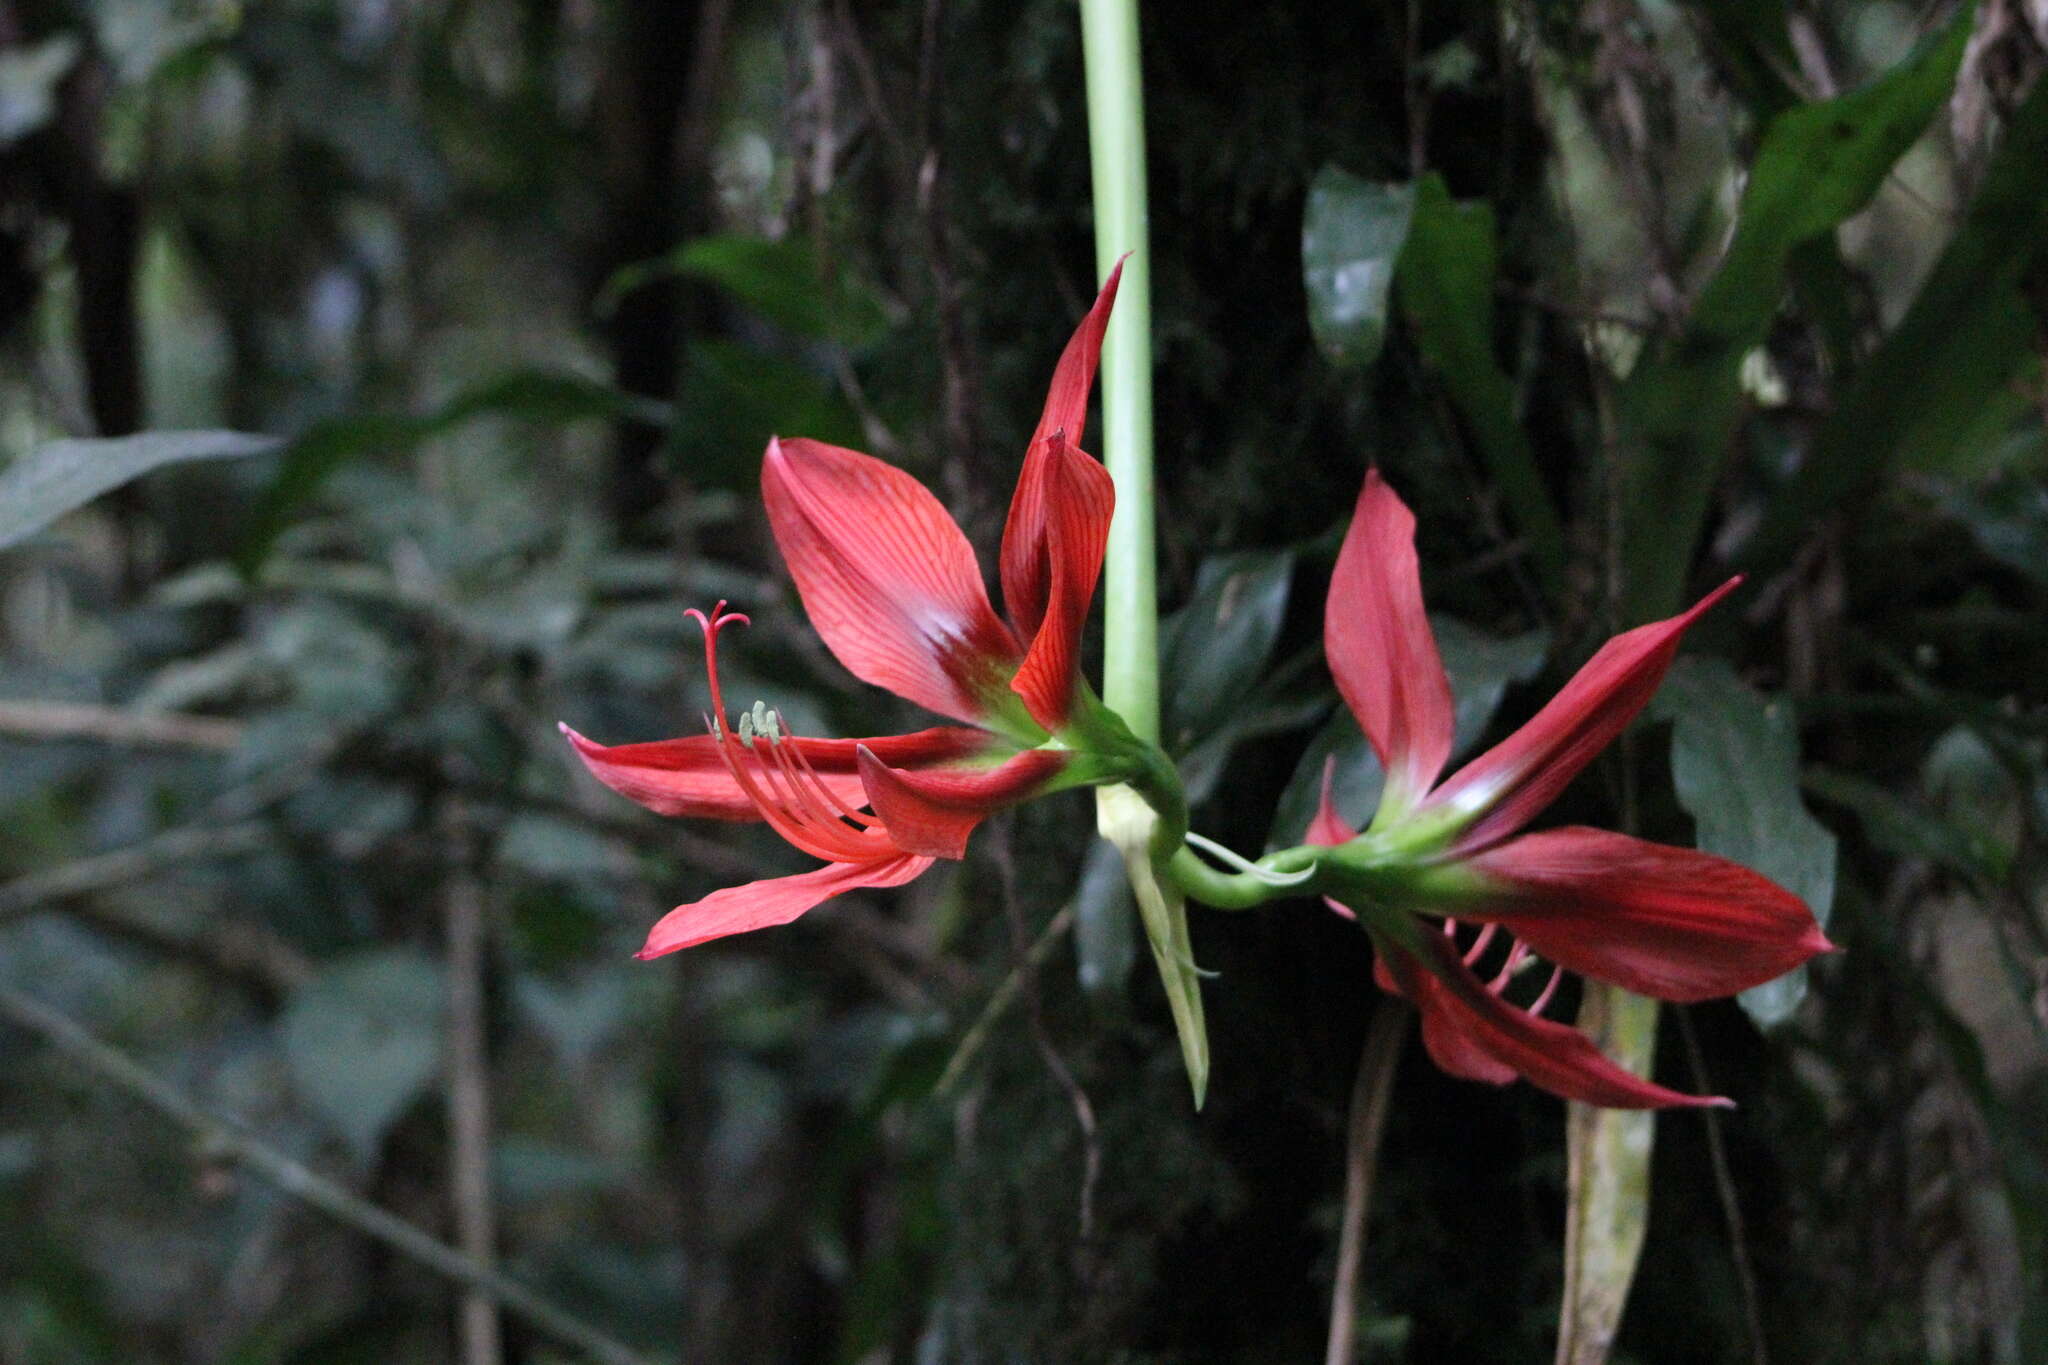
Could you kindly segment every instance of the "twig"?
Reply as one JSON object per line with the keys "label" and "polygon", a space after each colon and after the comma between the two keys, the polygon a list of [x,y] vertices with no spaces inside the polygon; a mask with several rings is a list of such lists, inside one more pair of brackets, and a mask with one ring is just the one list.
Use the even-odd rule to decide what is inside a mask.
{"label": "twig", "polygon": [[1015,868],[1010,845],[1011,825],[1006,817],[988,845],[1000,879],[1002,904],[1019,964],[1018,979],[1035,1044],[1047,1068],[1067,1096],[1083,1140],[1083,1172],[1079,1196],[1077,1241],[1083,1252],[1084,1279],[1091,1278],[1087,1273],[1088,1251],[1092,1242],[1094,1197],[1101,1170],[1101,1152],[1096,1114],[1092,1101],[1056,1047],[1046,1025],[1036,978],[1037,964],[1031,960],[1025,924],[1017,902]]}
{"label": "twig", "polygon": [[[460,798],[444,798],[441,821],[448,863],[444,901],[447,941],[447,1075],[449,1155],[457,1240],[463,1254],[485,1269],[495,1267],[496,1229],[490,1177],[491,1114],[483,998],[485,939],[483,893],[474,868],[474,832]],[[460,1359],[467,1365],[498,1365],[502,1354],[500,1323],[496,1305],[489,1293],[474,1289],[463,1296],[459,1314]]]}
{"label": "twig", "polygon": [[[1701,1111],[1705,1120],[1710,1162],[1719,1199],[1729,1228],[1732,1257],[1738,1281],[1754,1365],[1769,1365],[1758,1287],[1748,1247],[1746,1229],[1728,1159],[1719,1114],[1710,1108]],[[1702,1094],[1712,1093],[1712,1086],[1689,1009],[1674,1008],[1696,1085]]]}
{"label": "twig", "polygon": [[231,751],[241,744],[246,728],[241,721],[171,712],[137,711],[91,704],[17,700],[0,702],[0,735],[51,740],[89,740],[139,747],[189,748],[217,752]]}
{"label": "twig", "polygon": [[986,1040],[993,1026],[1013,1001],[1026,975],[1036,970],[1052,953],[1074,922],[1073,906],[1069,904],[1053,917],[1030,948],[993,992],[953,1053],[934,1088],[934,1094],[946,1095],[955,1086]]}
{"label": "twig", "polygon": [[1352,1365],[1356,1351],[1357,1301],[1366,1222],[1394,1076],[1411,1014],[1408,1005],[1385,995],[1378,1001],[1364,1041],[1350,1102],[1344,1200],[1324,1365]]}
{"label": "twig", "polygon": [[177,864],[202,858],[243,856],[260,850],[270,840],[270,831],[260,821],[248,820],[222,827],[190,826],[177,828],[125,848],[80,859],[0,885],[0,923],[32,913],[58,901],[106,890],[140,880]]}
{"label": "twig", "polygon": [[239,1163],[287,1193],[460,1284],[486,1294],[545,1333],[586,1353],[601,1365],[653,1365],[647,1358],[528,1288],[487,1267],[280,1152],[233,1121],[211,1113],[179,1089],[159,1079],[125,1053],[100,1041],[69,1017],[17,991],[0,986],[0,1016],[38,1035],[90,1072],[151,1107],[200,1138],[208,1153]]}

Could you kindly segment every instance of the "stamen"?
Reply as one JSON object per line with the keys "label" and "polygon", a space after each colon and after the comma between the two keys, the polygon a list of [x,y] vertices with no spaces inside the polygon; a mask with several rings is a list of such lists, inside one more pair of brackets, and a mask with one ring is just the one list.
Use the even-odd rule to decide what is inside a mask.
{"label": "stamen", "polygon": [[1499,972],[1488,985],[1487,989],[1497,996],[1517,972],[1531,953],[1526,944],[1517,939],[1512,946]]}
{"label": "stamen", "polygon": [[[800,805],[815,822],[838,833],[848,832],[847,821],[854,822],[853,832],[864,832],[874,823],[848,808],[817,775],[794,745],[774,747],[772,754],[777,768],[793,801]],[[797,755],[792,761],[791,752]]]}
{"label": "stamen", "polygon": [[1545,1006],[1549,1003],[1557,989],[1562,977],[1562,967],[1554,965],[1549,980],[1537,998],[1526,1010],[1532,1016],[1540,1016]]}
{"label": "stamen", "polygon": [[[716,643],[718,632],[729,623],[751,624],[745,614],[727,612],[721,599],[709,614],[691,608],[685,613],[699,623],[705,638],[706,666],[714,713],[706,717],[706,726],[730,775],[767,824],[792,845],[816,857],[833,862],[866,862],[898,851],[885,834],[870,827],[876,822],[848,809],[816,772],[795,744],[784,745],[785,727],[782,717],[759,700],[739,718],[736,735],[729,735],[724,723],[726,712],[717,670]],[[763,741],[770,747],[766,755],[761,748]]]}
{"label": "stamen", "polygon": [[1474,965],[1488,947],[1498,928],[1496,923],[1486,923],[1482,928],[1464,955],[1463,961],[1468,967]]}
{"label": "stamen", "polygon": [[[792,744],[787,748],[794,756],[794,767],[822,799],[840,818],[852,822],[863,830],[879,822],[876,818],[864,815],[841,800],[822,779],[799,746]],[[788,763],[779,750],[778,762]],[[781,714],[777,712],[774,720],[782,722]]]}

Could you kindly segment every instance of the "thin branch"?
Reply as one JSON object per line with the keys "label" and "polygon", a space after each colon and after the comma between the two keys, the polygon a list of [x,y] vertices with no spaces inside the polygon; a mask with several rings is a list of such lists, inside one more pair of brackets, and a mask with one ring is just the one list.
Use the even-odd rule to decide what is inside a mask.
{"label": "thin branch", "polygon": [[60,901],[107,890],[144,879],[181,863],[202,859],[244,856],[261,850],[273,836],[261,821],[248,820],[222,827],[199,825],[173,829],[128,847],[80,859],[0,885],[0,924],[35,912]]}
{"label": "thin branch", "polygon": [[1357,1303],[1366,1223],[1394,1077],[1411,1012],[1405,1002],[1383,995],[1377,1003],[1362,1049],[1350,1104],[1346,1158],[1345,1193],[1324,1365],[1352,1365],[1356,1352]]}
{"label": "thin branch", "polygon": [[[1710,1108],[1701,1111],[1705,1120],[1711,1167],[1731,1239],[1731,1250],[1743,1306],[1753,1365],[1769,1365],[1758,1287],[1749,1251],[1746,1226],[1738,1200],[1718,1113]],[[1713,1092],[1704,1057],[1688,1008],[1675,1009],[1696,1086],[1705,1095]]]}
{"label": "thin branch", "polygon": [[238,1124],[205,1109],[183,1091],[159,1079],[125,1053],[101,1042],[71,1018],[17,991],[0,986],[0,1015],[43,1039],[96,1076],[149,1106],[198,1137],[207,1153],[237,1162],[287,1193],[461,1285],[486,1294],[542,1332],[581,1351],[601,1365],[654,1365],[648,1358],[537,1293],[465,1255],[277,1150]]}
{"label": "thin branch", "polygon": [[92,704],[16,700],[0,702],[0,736],[49,740],[86,740],[138,747],[183,748],[225,753],[240,746],[247,727],[240,721],[172,712],[138,711]]}
{"label": "thin branch", "polygon": [[1074,923],[1073,907],[1070,903],[1050,920],[1038,938],[993,992],[953,1053],[934,1088],[934,1094],[947,1094],[956,1085],[985,1042],[991,1030],[1015,998],[1025,978],[1047,960]]}
{"label": "thin branch", "polygon": [[[459,798],[449,797],[442,802],[441,824],[448,865],[444,893],[447,945],[447,1081],[449,1158],[457,1240],[464,1255],[486,1270],[495,1266],[496,1227],[490,1176],[491,1110],[485,1030],[484,974],[485,950],[484,895],[474,865],[475,831]],[[460,1359],[467,1365],[497,1365],[502,1356],[501,1328],[496,1305],[490,1294],[474,1288],[463,1296],[459,1314]]]}
{"label": "thin branch", "polygon": [[1058,1050],[1045,1023],[1042,999],[1037,988],[1037,964],[1031,960],[1025,924],[1017,901],[1015,867],[1011,849],[1011,823],[1006,817],[988,845],[999,876],[1003,908],[1019,963],[1017,975],[1035,1045],[1047,1069],[1068,1097],[1083,1141],[1083,1172],[1078,1201],[1078,1241],[1083,1257],[1083,1279],[1092,1278],[1087,1271],[1092,1243],[1094,1199],[1102,1164],[1097,1118],[1092,1101]]}

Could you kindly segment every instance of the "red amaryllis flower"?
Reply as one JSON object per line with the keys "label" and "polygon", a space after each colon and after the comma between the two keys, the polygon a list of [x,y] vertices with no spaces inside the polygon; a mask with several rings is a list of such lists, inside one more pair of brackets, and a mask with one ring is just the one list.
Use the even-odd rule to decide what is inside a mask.
{"label": "red amaryllis flower", "polygon": [[1078,673],[1079,639],[1100,570],[1115,498],[1109,473],[1077,446],[1120,271],[1120,264],[1062,353],[1010,507],[999,563],[1008,621],[993,611],[971,545],[937,499],[911,476],[871,456],[806,439],[770,440],[760,481],[771,528],[813,624],[832,653],[856,676],[972,728],[944,725],[903,735],[851,740],[794,737],[760,704],[731,730],[717,677],[716,643],[720,629],[744,616],[700,613],[715,714],[705,735],[608,747],[562,729],[590,771],[614,790],[662,814],[768,822],[791,843],[826,863],[813,871],[721,890],[671,912],[656,924],[639,956],[652,957],[733,933],[788,922],[841,891],[905,884],[939,857],[960,858],[972,829],[992,811],[1053,789],[1116,776],[1121,723],[1102,709]]}
{"label": "red amaryllis flower", "polygon": [[[1332,809],[1328,779],[1309,843],[1344,846],[1330,861],[1343,910],[1361,912],[1378,954],[1376,980],[1419,1007],[1427,1049],[1443,1070],[1498,1085],[1519,1076],[1567,1099],[1625,1108],[1727,1103],[1673,1092],[1617,1068],[1579,1031],[1540,1017],[1564,969],[1667,1001],[1690,1002],[1731,994],[1776,977],[1831,946],[1802,900],[1754,871],[1713,855],[1577,826],[1515,837],[1634,718],[1661,683],[1688,625],[1740,582],[1734,578],[1681,615],[1616,635],[1526,725],[1439,783],[1452,748],[1454,715],[1448,682],[1422,602],[1412,514],[1375,471],[1369,473],[1335,570],[1326,609],[1325,650],[1341,694],[1363,729],[1387,775],[1371,828],[1360,836]],[[1550,982],[1527,1008],[1508,1002],[1505,988],[1540,957],[1553,965]],[[1474,970],[1489,951],[1502,952],[1499,966],[1485,982]],[[1460,922],[1479,924],[1476,936],[1460,941]],[[1416,915],[1441,916],[1441,930]]]}

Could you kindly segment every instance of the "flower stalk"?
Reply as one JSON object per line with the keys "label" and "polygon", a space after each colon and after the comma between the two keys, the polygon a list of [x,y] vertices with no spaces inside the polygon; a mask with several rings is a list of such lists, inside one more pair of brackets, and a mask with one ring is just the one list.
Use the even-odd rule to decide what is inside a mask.
{"label": "flower stalk", "polygon": [[1110,324],[1102,353],[1103,459],[1116,488],[1117,510],[1110,532],[1105,569],[1105,635],[1104,700],[1141,740],[1159,739],[1151,334],[1143,100],[1136,0],[1082,0],[1081,11],[1098,277],[1126,256],[1118,309]]}

